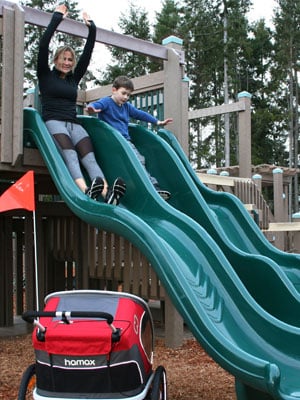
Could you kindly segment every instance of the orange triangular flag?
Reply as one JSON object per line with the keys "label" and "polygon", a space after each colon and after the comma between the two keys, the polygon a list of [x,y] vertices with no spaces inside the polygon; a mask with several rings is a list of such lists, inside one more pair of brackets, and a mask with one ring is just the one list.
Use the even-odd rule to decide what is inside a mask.
{"label": "orange triangular flag", "polygon": [[29,171],[24,175],[0,196],[0,212],[6,211],[14,209],[18,209],[22,208],[31,211],[35,211],[34,179],[34,171]]}

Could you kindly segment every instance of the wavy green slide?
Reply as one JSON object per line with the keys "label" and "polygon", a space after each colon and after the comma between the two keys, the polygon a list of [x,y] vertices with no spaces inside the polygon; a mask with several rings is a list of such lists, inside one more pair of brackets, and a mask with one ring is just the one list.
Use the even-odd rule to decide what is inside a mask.
{"label": "wavy green slide", "polygon": [[[119,175],[127,182],[127,192],[119,206],[114,206],[92,200],[79,190],[71,178],[63,161],[38,112],[32,108],[24,110],[24,134],[33,136],[61,196],[69,207],[77,216],[97,228],[117,233],[130,241],[143,252],[154,268],[173,302],[197,340],[216,361],[236,377],[236,391],[238,400],[300,399],[300,299],[293,280],[289,277],[288,266],[281,267],[271,258],[238,247],[235,243],[229,244],[230,239],[218,213],[207,204],[197,184],[177,154],[167,142],[152,132],[138,126],[131,126],[131,132],[135,144],[150,162],[147,167],[153,176],[157,177],[162,188],[168,188],[173,195],[168,203],[157,194],[127,141],[116,131],[92,117],[81,117],[82,123],[92,138],[97,159],[110,183]],[[216,229],[220,229],[219,236],[224,235],[225,246],[215,234]],[[208,219],[215,228],[208,227]],[[298,267],[293,274],[298,278]]]}
{"label": "wavy green slide", "polygon": [[[257,225],[249,215],[241,201],[235,196],[229,193],[219,192],[210,189],[202,183],[191,166],[177,139],[170,131],[162,129],[158,133],[173,149],[181,160],[183,166],[191,177],[196,185],[202,198],[201,211],[196,211],[196,215],[186,209],[183,211],[202,224],[205,228],[214,238],[222,248],[225,253],[230,257],[228,247],[234,246],[247,253],[261,255],[273,260],[279,265],[299,292],[300,292],[300,255],[282,252],[271,244],[270,244]],[[207,222],[203,214],[209,209],[214,213],[217,221],[212,224]]]}

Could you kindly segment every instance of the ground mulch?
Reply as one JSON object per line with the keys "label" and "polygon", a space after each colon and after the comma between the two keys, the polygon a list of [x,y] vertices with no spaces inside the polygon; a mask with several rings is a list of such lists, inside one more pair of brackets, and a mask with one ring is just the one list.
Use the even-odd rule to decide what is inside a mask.
{"label": "ground mulch", "polygon": [[[169,400],[235,400],[234,377],[225,371],[208,356],[194,338],[186,340],[181,347],[175,349],[165,348],[163,339],[157,338],[155,345],[154,369],[159,365],[163,365],[167,372]],[[22,374],[29,364],[34,363],[34,355],[31,340],[31,334],[6,338],[0,338],[0,400],[16,400],[19,386]]]}

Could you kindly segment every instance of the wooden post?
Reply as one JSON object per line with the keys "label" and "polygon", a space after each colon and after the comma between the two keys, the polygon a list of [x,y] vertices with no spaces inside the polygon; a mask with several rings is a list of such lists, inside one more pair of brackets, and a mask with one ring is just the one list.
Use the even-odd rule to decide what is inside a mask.
{"label": "wooden post", "polygon": [[[283,170],[280,168],[276,168],[272,171],[273,175],[274,205],[274,216],[276,222],[285,222],[284,215],[284,209],[283,186]],[[276,232],[275,240],[275,244],[278,249],[284,250],[284,232]]]}
{"label": "wooden post", "polygon": [[273,173],[274,195],[274,213],[275,221],[278,222],[284,222],[284,217],[283,186],[283,170],[280,168],[276,168],[272,171]]}
{"label": "wooden post", "polygon": [[[23,293],[24,289],[23,276],[23,230],[20,231],[15,225],[15,248],[14,250],[15,254],[16,276],[16,315],[21,315],[24,310],[24,298]],[[20,224],[17,224],[19,228]],[[23,221],[22,224],[23,226]]]}
{"label": "wooden post", "polygon": [[12,217],[5,217],[1,216],[0,219],[1,224],[0,237],[3,248],[6,251],[1,251],[0,256],[1,267],[0,270],[0,327],[6,327],[13,326],[13,278],[12,255]]}
{"label": "wooden post", "polygon": [[262,186],[262,176],[259,174],[254,174],[252,177],[252,179],[256,185],[259,191],[261,192]]}
{"label": "wooden post", "polygon": [[181,50],[183,41],[175,36],[171,36],[165,39],[164,39],[162,44],[168,47],[168,61],[164,61],[164,118],[173,117],[173,124],[168,127],[175,135],[179,141],[184,151],[188,155],[189,144],[188,141],[188,80],[184,75],[184,60],[182,60],[182,50]]}
{"label": "wooden post", "polygon": [[189,148],[189,121],[188,117],[189,101],[189,79],[185,76],[182,81],[181,103],[181,129],[180,142],[183,149],[185,153],[188,158],[190,157]]}
{"label": "wooden post", "polygon": [[[213,168],[209,168],[207,171],[207,174],[212,175],[217,175],[217,170]],[[217,190],[217,185],[210,184],[209,187],[210,189]]]}
{"label": "wooden post", "polygon": [[13,117],[12,113],[13,107],[13,94],[14,80],[12,68],[14,64],[13,50],[14,34],[14,13],[13,9],[4,6],[3,13],[3,33],[2,56],[3,61],[1,91],[2,99],[5,99],[1,105],[1,156],[0,154],[1,162],[12,163],[12,151],[13,145],[12,141],[13,121]]}
{"label": "wooden post", "polygon": [[230,176],[229,172],[225,170],[220,172],[220,176]]}
{"label": "wooden post", "polygon": [[251,94],[245,91],[238,94],[239,102],[243,102],[245,106],[244,111],[239,111],[239,176],[245,178],[251,178],[252,169],[251,160]]}
{"label": "wooden post", "polygon": [[166,347],[173,348],[181,346],[183,341],[183,320],[182,318],[172,303],[168,295],[166,293],[165,298],[165,343]]}
{"label": "wooden post", "polygon": [[289,189],[287,185],[284,185],[283,188],[283,193],[284,211],[284,221],[288,221],[289,219]]}
{"label": "wooden post", "polygon": [[25,15],[24,11],[20,5],[16,4],[14,6],[15,15],[14,20],[14,74],[13,97],[13,108],[12,112],[13,122],[13,164],[16,165],[20,160],[23,154],[23,99],[24,65],[24,29],[20,29],[20,27],[24,27],[25,23]]}
{"label": "wooden post", "polygon": [[[295,251],[295,252],[300,253],[300,231],[295,231],[293,235],[293,247]],[[299,223],[300,221],[300,212],[299,212],[292,214],[292,222]]]}
{"label": "wooden post", "polygon": [[1,144],[0,161],[7,163],[16,164],[23,153],[23,96],[24,66],[24,30],[20,28],[24,26],[24,12],[20,6],[14,4],[13,8],[3,6],[3,30],[2,67],[2,75],[1,79],[2,83],[2,99],[6,100],[2,102],[1,111]]}
{"label": "wooden post", "polygon": [[25,305],[27,310],[37,309],[38,305],[35,302],[35,287],[34,282],[35,284],[34,263],[34,252],[33,229],[33,218],[31,212],[26,212],[26,216],[24,222],[24,245],[26,250],[25,255],[25,283],[26,303]]}
{"label": "wooden post", "polygon": [[[89,231],[90,226],[82,221],[80,223],[80,235],[81,243],[78,255],[78,264],[81,266],[78,268],[77,285],[77,289],[88,289],[89,285],[89,270],[90,268],[89,263],[89,259],[88,254],[90,250],[89,241],[90,238]],[[94,251],[94,248],[91,250]]]}

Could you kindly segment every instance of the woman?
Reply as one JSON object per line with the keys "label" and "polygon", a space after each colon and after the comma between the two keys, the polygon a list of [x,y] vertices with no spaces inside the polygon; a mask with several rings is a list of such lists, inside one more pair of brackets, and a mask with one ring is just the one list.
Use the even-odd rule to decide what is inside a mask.
{"label": "woman", "polygon": [[[87,41],[77,64],[74,50],[68,46],[59,47],[53,56],[54,68],[50,69],[48,63],[50,41],[57,27],[68,14],[66,5],[60,3],[56,8],[51,20],[40,41],[37,68],[37,74],[41,96],[42,116],[48,129],[58,146],[74,181],[82,191],[95,200],[101,193],[105,201],[111,204],[118,204],[120,197],[125,193],[126,187],[121,177],[116,179],[111,190],[108,190],[108,186],[103,173],[96,160],[91,140],[84,128],[80,125],[77,119],[76,106],[78,84],[88,68],[94,46],[96,33],[96,26],[84,11],[83,18],[89,30]],[[89,176],[92,184],[88,187],[81,171],[80,163],[83,165]]]}

